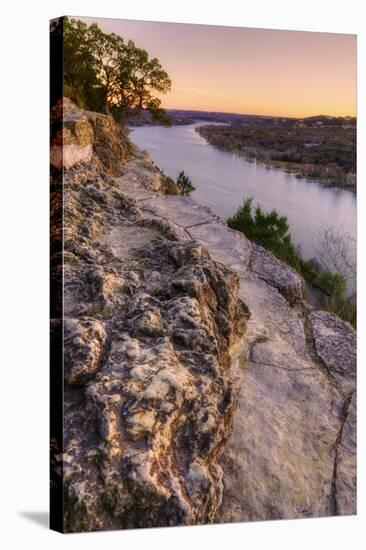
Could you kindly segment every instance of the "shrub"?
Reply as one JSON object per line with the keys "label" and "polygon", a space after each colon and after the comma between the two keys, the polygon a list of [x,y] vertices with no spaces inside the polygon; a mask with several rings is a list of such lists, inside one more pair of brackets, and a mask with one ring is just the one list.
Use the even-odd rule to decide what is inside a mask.
{"label": "shrub", "polygon": [[185,171],[181,171],[178,176],[176,183],[178,187],[182,194],[187,196],[189,195],[196,189],[189,178],[184,172]]}
{"label": "shrub", "polygon": [[252,199],[248,198],[232,217],[227,220],[229,227],[239,230],[243,233],[251,240],[271,251],[278,257],[297,269],[301,271],[301,263],[303,261],[292,242],[291,236],[289,232],[289,226],[286,217],[280,216],[276,210],[273,210],[269,213],[265,213],[259,204],[254,210],[254,215],[253,217]]}
{"label": "shrub", "polygon": [[339,273],[326,270],[321,272],[317,277],[316,283],[319,288],[329,297],[337,299],[342,297],[346,291],[347,284],[345,278]]}

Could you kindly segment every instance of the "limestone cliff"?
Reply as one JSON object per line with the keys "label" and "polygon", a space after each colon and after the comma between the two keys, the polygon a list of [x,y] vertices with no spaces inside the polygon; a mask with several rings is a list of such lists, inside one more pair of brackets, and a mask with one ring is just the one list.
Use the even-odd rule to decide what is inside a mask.
{"label": "limestone cliff", "polygon": [[[316,311],[303,300],[303,281],[294,271],[237,232],[228,229],[224,221],[188,197],[164,195],[164,177],[148,156],[133,147],[110,117],[80,110],[66,99],[52,112],[51,155],[52,170],[51,205],[54,244],[64,239],[63,263],[57,262],[57,246],[53,251],[55,268],[53,276],[64,281],[64,321],[57,300],[53,312],[52,330],[64,332],[64,431],[63,454],[56,455],[57,468],[64,473],[64,530],[73,531],[299,517],[356,513],[355,424],[355,331],[333,314]],[[60,169],[63,177],[63,232],[59,231],[61,206]]]}

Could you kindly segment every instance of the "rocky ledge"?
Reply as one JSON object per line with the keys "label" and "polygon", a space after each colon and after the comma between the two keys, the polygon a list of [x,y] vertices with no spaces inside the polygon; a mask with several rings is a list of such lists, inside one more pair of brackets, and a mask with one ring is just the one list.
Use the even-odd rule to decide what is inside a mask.
{"label": "rocky ledge", "polygon": [[[57,464],[64,474],[64,530],[75,531],[349,514],[356,513],[355,331],[332,313],[315,311],[303,298],[303,282],[297,273],[226,225],[224,221],[188,197],[164,195],[164,176],[147,155],[133,147],[109,117],[82,111],[66,99],[53,110],[51,202],[54,278],[64,279],[64,320],[57,300],[53,309],[53,331],[64,329],[64,451]],[[63,266],[59,261],[61,191],[64,205],[63,229],[64,243]],[[65,141],[71,148],[59,149]],[[57,123],[62,112],[63,124]]]}

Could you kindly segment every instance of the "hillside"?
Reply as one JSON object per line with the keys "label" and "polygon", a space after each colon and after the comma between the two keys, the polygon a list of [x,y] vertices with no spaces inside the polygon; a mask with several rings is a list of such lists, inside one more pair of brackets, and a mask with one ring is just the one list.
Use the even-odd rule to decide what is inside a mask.
{"label": "hillside", "polygon": [[[51,208],[52,236],[51,263],[54,284],[63,280],[64,294],[52,303],[52,337],[56,340],[63,331],[65,348],[64,441],[53,437],[53,491],[64,483],[64,530],[70,532],[91,530],[356,514],[356,334],[353,328],[331,313],[316,310],[303,299],[304,282],[299,275],[268,252],[227,227],[223,220],[188,197],[167,195],[163,174],[147,155],[132,145],[111,117],[79,110],[70,100],[64,99],[51,112]],[[59,258],[63,235],[64,245],[62,264]]]}

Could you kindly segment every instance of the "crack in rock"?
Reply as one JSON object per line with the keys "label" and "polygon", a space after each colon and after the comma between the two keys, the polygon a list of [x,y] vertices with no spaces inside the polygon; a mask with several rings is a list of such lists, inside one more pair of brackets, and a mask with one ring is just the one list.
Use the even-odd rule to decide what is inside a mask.
{"label": "crack in rock", "polygon": [[341,425],[336,439],[334,445],[334,462],[332,480],[331,486],[330,503],[330,515],[339,515],[339,509],[337,495],[337,476],[338,472],[339,450],[343,435],[345,425],[348,417],[350,405],[355,392],[351,392],[346,398],[340,413],[340,421]]}

